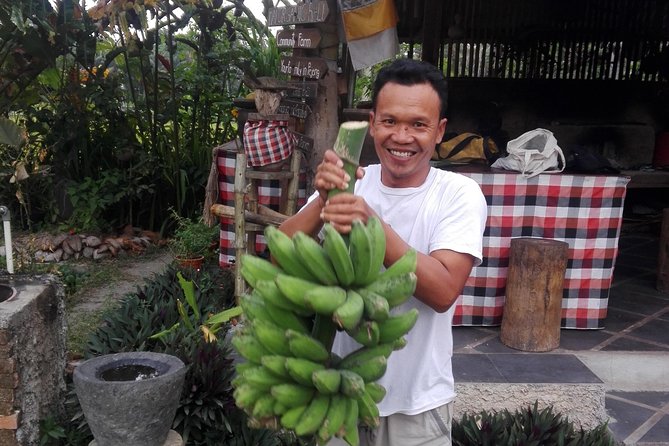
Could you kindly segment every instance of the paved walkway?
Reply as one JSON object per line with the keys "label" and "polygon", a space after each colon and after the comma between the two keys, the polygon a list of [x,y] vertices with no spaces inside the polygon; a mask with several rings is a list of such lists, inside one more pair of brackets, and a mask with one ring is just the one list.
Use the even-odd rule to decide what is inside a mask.
{"label": "paved walkway", "polygon": [[[471,380],[471,367],[459,367],[457,363],[473,353],[487,355],[495,370],[488,379],[495,379],[496,372],[502,375],[512,373],[510,367],[514,367],[515,378],[519,380],[517,362],[504,360],[512,355],[523,354],[526,367],[521,371],[524,382],[592,382],[593,376],[606,385],[606,413],[610,417],[609,426],[616,440],[626,445],[669,445],[669,294],[662,294],[655,289],[658,238],[652,235],[635,233],[621,236],[605,327],[601,330],[562,330],[560,347],[552,352],[531,354],[514,350],[503,345],[499,338],[499,327],[455,327],[454,332],[455,355],[454,368],[456,379]],[[576,356],[578,364],[572,361]]]}

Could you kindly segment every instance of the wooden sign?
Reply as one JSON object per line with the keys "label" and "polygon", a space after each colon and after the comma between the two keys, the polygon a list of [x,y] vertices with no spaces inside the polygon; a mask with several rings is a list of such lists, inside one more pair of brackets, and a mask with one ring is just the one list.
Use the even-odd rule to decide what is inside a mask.
{"label": "wooden sign", "polygon": [[320,30],[313,28],[297,28],[292,30],[283,30],[278,32],[276,38],[278,48],[288,48],[311,49],[318,48],[321,38]]}
{"label": "wooden sign", "polygon": [[297,57],[282,56],[280,62],[280,72],[291,76],[312,79],[320,79],[324,77],[328,70],[326,60],[317,58]]}
{"label": "wooden sign", "polygon": [[295,131],[291,131],[292,135],[297,138],[296,144],[296,148],[303,151],[305,153],[311,153],[312,148],[313,150],[314,141],[313,139]]}
{"label": "wooden sign", "polygon": [[318,94],[318,81],[286,81],[284,93],[284,96],[291,98],[316,98]]}
{"label": "wooden sign", "polygon": [[317,0],[284,7],[271,8],[268,12],[268,26],[280,26],[294,24],[321,23],[325,21],[329,13],[329,9],[326,0]]}
{"label": "wooden sign", "polygon": [[311,108],[304,102],[283,99],[280,103],[277,109],[277,113],[287,114],[294,117],[301,119],[306,119],[311,112]]}

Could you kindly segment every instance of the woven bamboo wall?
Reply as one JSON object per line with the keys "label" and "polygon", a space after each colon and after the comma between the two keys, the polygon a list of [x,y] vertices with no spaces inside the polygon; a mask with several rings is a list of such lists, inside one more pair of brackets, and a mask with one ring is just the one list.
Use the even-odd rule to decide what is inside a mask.
{"label": "woven bamboo wall", "polygon": [[449,78],[458,78],[605,80],[659,82],[669,79],[669,0],[444,0],[443,9],[440,65]]}

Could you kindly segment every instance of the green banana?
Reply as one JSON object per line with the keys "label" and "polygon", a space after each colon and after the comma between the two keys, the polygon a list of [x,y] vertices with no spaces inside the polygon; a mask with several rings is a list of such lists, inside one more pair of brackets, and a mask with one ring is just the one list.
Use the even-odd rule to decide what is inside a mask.
{"label": "green banana", "polygon": [[257,280],[273,280],[276,275],[281,271],[281,269],[267,260],[257,256],[244,253],[241,257],[241,262],[240,271],[245,280],[248,282],[251,287],[256,288]]}
{"label": "green banana", "polygon": [[364,302],[359,293],[352,289],[348,289],[345,302],[336,309],[332,315],[333,320],[338,327],[345,330],[352,330],[356,328],[360,322],[362,318],[364,310]]}
{"label": "green banana", "polygon": [[296,435],[303,436],[316,433],[323,422],[327,414],[331,398],[330,395],[321,395],[317,394],[312,400],[307,408],[300,418],[294,430]]}
{"label": "green banana", "polygon": [[314,387],[306,387],[298,384],[290,383],[283,383],[272,386],[270,390],[271,395],[279,402],[289,408],[291,408],[304,405],[310,402],[315,392]]}
{"label": "green banana", "polygon": [[293,430],[297,424],[302,415],[305,411],[307,407],[306,403],[305,405],[302,405],[290,408],[284,412],[280,419],[281,426],[282,426],[286,429]]}
{"label": "green banana", "polygon": [[231,342],[234,347],[241,356],[252,363],[261,364],[262,357],[271,353],[254,337],[247,335],[234,335]]}
{"label": "green banana", "polygon": [[269,318],[269,320],[279,327],[285,330],[290,329],[305,333],[310,333],[310,321],[300,316],[293,312],[275,306],[266,301],[265,304],[266,313]]}
{"label": "green banana", "polygon": [[349,249],[343,236],[329,223],[325,223],[323,227],[324,235],[323,248],[328,255],[333,265],[339,284],[345,288],[352,284],[355,278],[355,273],[349,253]]}
{"label": "green banana", "polygon": [[287,330],[286,335],[288,339],[288,344],[292,354],[297,357],[307,359],[315,362],[319,362],[323,363],[329,359],[329,350],[319,341],[308,335],[292,330]]}
{"label": "green banana", "polygon": [[328,411],[322,424],[318,430],[317,435],[320,444],[326,444],[343,426],[346,419],[348,404],[347,399],[341,395],[333,395],[330,401]]}
{"label": "green banana", "polygon": [[276,227],[269,224],[264,231],[264,236],[271,255],[278,264],[287,274],[305,279],[305,280],[316,281],[316,279],[309,271],[304,268],[298,259],[292,239]]}
{"label": "green banana", "polygon": [[415,273],[411,272],[376,280],[367,286],[366,288],[386,298],[390,307],[393,308],[407,301],[414,294],[417,283],[417,277]]}
{"label": "green banana", "polygon": [[393,342],[405,335],[411,330],[417,321],[419,312],[416,308],[413,308],[404,313],[390,316],[387,320],[379,324],[379,342],[382,343]]}
{"label": "green banana", "polygon": [[283,404],[275,400],[273,408],[273,414],[277,416],[281,416],[286,412],[290,409],[289,408]]}
{"label": "green banana", "polygon": [[356,398],[358,404],[359,414],[359,419],[368,426],[372,428],[378,427],[380,423],[379,414],[379,410],[376,404],[368,393],[363,392],[363,394]]}
{"label": "green banana", "polygon": [[239,303],[242,309],[244,317],[249,321],[260,320],[271,320],[271,317],[266,308],[265,303],[259,295],[255,291],[250,294],[245,294],[239,297]]}
{"label": "green banana", "polygon": [[372,256],[370,260],[370,275],[365,282],[370,283],[377,279],[383,265],[386,251],[386,239],[383,225],[380,219],[373,215],[372,217],[368,218],[366,226],[372,243]]}
{"label": "green banana", "polygon": [[355,274],[354,284],[358,286],[365,286],[372,282],[371,278],[376,276],[372,273],[372,267],[371,260],[373,255],[373,251],[372,241],[365,225],[361,220],[357,219],[352,222],[352,228],[349,237],[350,243],[349,247],[351,260],[354,268]]}
{"label": "green banana", "polygon": [[308,312],[314,313],[306,304],[305,297],[306,292],[322,285],[313,281],[304,280],[298,277],[280,273],[275,277],[275,282],[281,292],[289,301]]}
{"label": "green banana", "polygon": [[267,393],[258,398],[253,407],[251,414],[252,416],[260,419],[273,416],[274,414],[274,406],[276,402],[274,398],[271,394]]}
{"label": "green banana", "polygon": [[236,405],[240,408],[248,410],[251,410],[258,399],[267,393],[266,390],[249,384],[244,384],[234,389],[233,395]]}
{"label": "green banana", "polygon": [[235,365],[235,371],[237,375],[241,375],[246,370],[250,368],[256,367],[258,364],[250,361],[246,361],[244,362],[237,362]]}
{"label": "green banana", "polygon": [[347,291],[339,286],[318,286],[305,292],[304,299],[307,307],[311,308],[315,313],[324,315],[331,316],[335,310],[345,302],[347,298]]}
{"label": "green banana", "polygon": [[371,320],[381,322],[387,319],[390,313],[390,307],[386,298],[374,292],[364,288],[357,290],[362,297],[364,302],[364,312],[366,317]]}
{"label": "green banana", "polygon": [[340,369],[341,380],[340,387],[341,393],[347,396],[352,397],[357,397],[361,395],[365,390],[365,383],[361,376],[354,372],[350,370],[344,369]]}
{"label": "green banana", "polygon": [[357,342],[364,346],[374,346],[379,344],[380,334],[379,323],[371,320],[365,320],[354,329],[352,330],[347,330],[347,333]]}
{"label": "green banana", "polygon": [[394,348],[393,343],[387,343],[369,347],[362,347],[350,353],[343,358],[337,367],[345,369],[358,363],[362,363],[379,356],[384,356],[388,359]]}
{"label": "green banana", "polygon": [[286,362],[289,358],[285,356],[277,355],[266,355],[261,358],[261,363],[263,367],[264,367],[278,377],[290,379],[291,377],[286,367]]}
{"label": "green banana", "polygon": [[267,390],[276,385],[285,383],[287,379],[277,376],[263,366],[259,366],[254,369],[246,370],[242,376],[251,385]]}
{"label": "green banana", "polygon": [[405,253],[378,276],[377,279],[382,281],[393,277],[412,272],[415,273],[417,266],[417,262],[418,252],[413,248],[409,248]]}
{"label": "green banana", "polygon": [[265,348],[276,355],[291,356],[292,353],[288,347],[287,343],[287,339],[285,334],[285,330],[278,327],[271,322],[260,320],[254,320],[253,325],[254,333],[256,338]]}
{"label": "green banana", "polygon": [[324,285],[337,285],[338,281],[334,267],[330,259],[322,246],[315,240],[303,232],[299,231],[294,234],[292,239],[298,259],[307,270],[316,278],[318,282]]}
{"label": "green banana", "polygon": [[378,404],[382,401],[386,394],[386,390],[384,386],[376,382],[369,382],[365,384],[365,392],[369,394],[374,402]]}
{"label": "green banana", "polygon": [[306,359],[290,357],[286,359],[285,365],[290,377],[300,384],[307,386],[313,386],[312,375],[315,371],[325,369],[323,364],[311,361]]}
{"label": "green banana", "polygon": [[348,400],[346,417],[343,428],[338,434],[340,436],[351,446],[359,446],[359,432],[358,428],[359,408],[358,401],[353,398],[349,398]]}
{"label": "green banana", "polygon": [[377,380],[383,376],[387,368],[387,358],[384,356],[379,356],[362,363],[356,363],[347,368],[349,370],[358,374],[366,384],[367,383]]}
{"label": "green banana", "polygon": [[301,306],[295,304],[283,295],[283,294],[278,287],[274,279],[268,280],[261,279],[256,282],[255,291],[262,297],[265,302],[285,310],[293,312],[300,316],[311,316],[314,312],[305,309]]}
{"label": "green banana", "polygon": [[408,342],[406,338],[407,337],[402,336],[391,343],[394,351],[400,350],[404,348],[407,344]]}
{"label": "green banana", "polygon": [[324,394],[334,394],[339,392],[341,381],[341,375],[340,370],[334,369],[323,369],[314,371],[312,375],[312,380],[313,384],[319,393]]}

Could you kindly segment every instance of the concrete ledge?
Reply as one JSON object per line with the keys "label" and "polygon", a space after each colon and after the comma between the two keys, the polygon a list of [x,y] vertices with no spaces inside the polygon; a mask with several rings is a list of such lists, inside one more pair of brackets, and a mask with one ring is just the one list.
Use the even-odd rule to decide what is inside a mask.
{"label": "concrete ledge", "polygon": [[601,383],[573,384],[557,383],[536,383],[530,384],[512,383],[466,382],[456,384],[457,397],[455,403],[454,418],[458,419],[464,413],[478,413],[484,410],[489,411],[500,411],[506,409],[513,412],[524,407],[533,405],[535,401],[539,401],[539,407],[542,408],[553,405],[554,413],[559,413],[568,418],[576,427],[580,426],[586,429],[591,429],[608,420],[605,408],[605,385]]}

